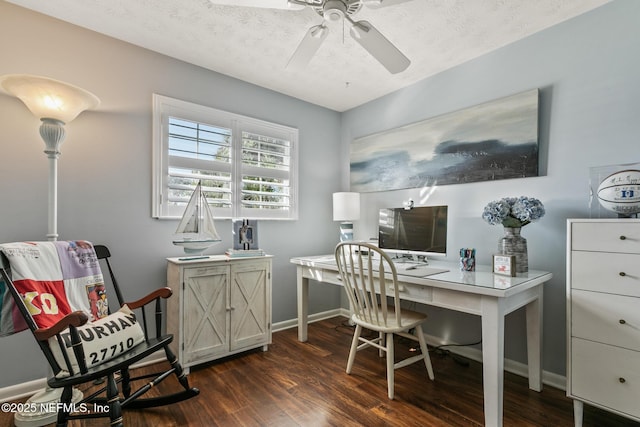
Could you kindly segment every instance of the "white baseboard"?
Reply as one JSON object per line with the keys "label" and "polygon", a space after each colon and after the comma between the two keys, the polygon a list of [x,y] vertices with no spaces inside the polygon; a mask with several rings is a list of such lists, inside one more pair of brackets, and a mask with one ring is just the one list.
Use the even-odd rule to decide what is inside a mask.
{"label": "white baseboard", "polygon": [[[450,352],[475,361],[482,363],[482,351],[478,349],[464,346],[454,346],[445,348]],[[543,370],[542,375],[542,383],[561,390],[566,390],[566,377],[561,375],[549,372]],[[528,365],[509,359],[505,359],[504,366],[505,371],[512,373],[525,378],[528,378]],[[428,345],[435,347],[447,344],[454,345],[459,343],[445,342],[440,337],[424,334]]]}
{"label": "white baseboard", "polygon": [[[16,400],[32,395],[46,386],[46,378],[41,378],[23,383],[2,388],[0,388],[0,402],[4,402]],[[545,371],[542,373],[543,383],[562,390],[566,390],[566,378],[561,375]],[[447,350],[459,355],[475,361],[482,362],[482,352],[478,349],[467,347],[451,347]],[[342,308],[309,315],[309,323],[315,322],[337,316],[349,317],[349,311]],[[505,371],[527,378],[527,365],[509,359],[505,359]],[[156,352],[139,363],[132,366],[132,368],[141,367],[145,366],[165,360],[163,352]],[[271,328],[275,332],[297,327],[297,319],[290,320],[274,323]],[[458,343],[444,342],[441,338],[429,335],[425,335],[427,343],[432,346],[437,346],[445,344],[456,344]]]}
{"label": "white baseboard", "polygon": [[[34,380],[2,388],[0,388],[0,402],[6,402],[18,400],[32,395],[46,388],[48,379],[44,378]],[[166,360],[165,356],[163,351],[158,351],[148,356],[139,362],[130,367],[133,368],[143,367]]]}
{"label": "white baseboard", "polygon": [[42,378],[23,383],[10,386],[6,387],[0,389],[0,402],[5,402],[17,400],[25,397],[30,396],[46,387],[46,378]]}
{"label": "white baseboard", "polygon": [[[338,309],[334,309],[323,312],[313,314],[308,316],[308,323],[311,323],[327,319],[338,316],[342,316],[346,317],[350,316],[348,310],[340,308]],[[292,328],[297,327],[297,318],[272,324],[272,331],[276,332]]]}

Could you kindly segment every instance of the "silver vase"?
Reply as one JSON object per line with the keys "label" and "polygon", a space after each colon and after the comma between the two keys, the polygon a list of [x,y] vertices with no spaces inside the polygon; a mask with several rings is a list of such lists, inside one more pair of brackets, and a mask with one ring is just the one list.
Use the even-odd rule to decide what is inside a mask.
{"label": "silver vase", "polygon": [[506,255],[515,255],[515,267],[516,273],[523,273],[528,272],[528,263],[527,242],[525,238],[520,235],[521,229],[520,227],[504,227],[504,236],[499,240],[498,249],[499,253]]}

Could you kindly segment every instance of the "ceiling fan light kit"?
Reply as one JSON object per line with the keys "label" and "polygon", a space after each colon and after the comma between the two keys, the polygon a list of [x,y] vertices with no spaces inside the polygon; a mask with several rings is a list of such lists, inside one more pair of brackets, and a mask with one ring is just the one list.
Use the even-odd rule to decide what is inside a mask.
{"label": "ceiling fan light kit", "polygon": [[300,10],[307,7],[311,8],[323,18],[324,22],[309,29],[296,49],[286,66],[287,69],[298,71],[306,67],[317,51],[328,34],[329,28],[325,23],[347,22],[351,27],[349,32],[352,38],[391,73],[395,74],[406,70],[411,63],[409,59],[368,21],[354,21],[351,17],[357,13],[363,6],[374,9],[398,4],[412,0],[241,0],[234,2],[227,0],[210,0],[213,4],[232,5],[250,7]]}

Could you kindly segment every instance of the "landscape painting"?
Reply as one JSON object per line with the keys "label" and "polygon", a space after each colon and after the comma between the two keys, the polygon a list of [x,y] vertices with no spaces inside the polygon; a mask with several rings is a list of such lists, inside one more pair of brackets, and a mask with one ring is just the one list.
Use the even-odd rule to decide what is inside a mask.
{"label": "landscape painting", "polygon": [[384,132],[355,139],[351,144],[350,159],[351,192],[369,192],[506,179],[538,176],[538,114],[539,96],[538,89],[521,93]]}

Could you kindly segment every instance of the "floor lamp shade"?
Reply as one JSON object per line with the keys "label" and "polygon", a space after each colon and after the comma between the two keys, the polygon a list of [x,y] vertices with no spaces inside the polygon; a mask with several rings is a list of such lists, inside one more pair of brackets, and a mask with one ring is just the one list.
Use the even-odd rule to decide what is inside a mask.
{"label": "floor lamp shade", "polygon": [[352,221],[360,219],[360,194],[352,192],[339,192],[333,194],[333,221],[341,221],[340,228],[340,241],[346,241],[353,240],[353,223]]}
{"label": "floor lamp shade", "polygon": [[0,76],[0,85],[9,93],[20,99],[35,116],[40,119],[51,119],[60,121],[64,123],[69,123],[85,110],[95,108],[100,102],[96,96],[85,90],[70,84],[44,77],[19,74]]}

